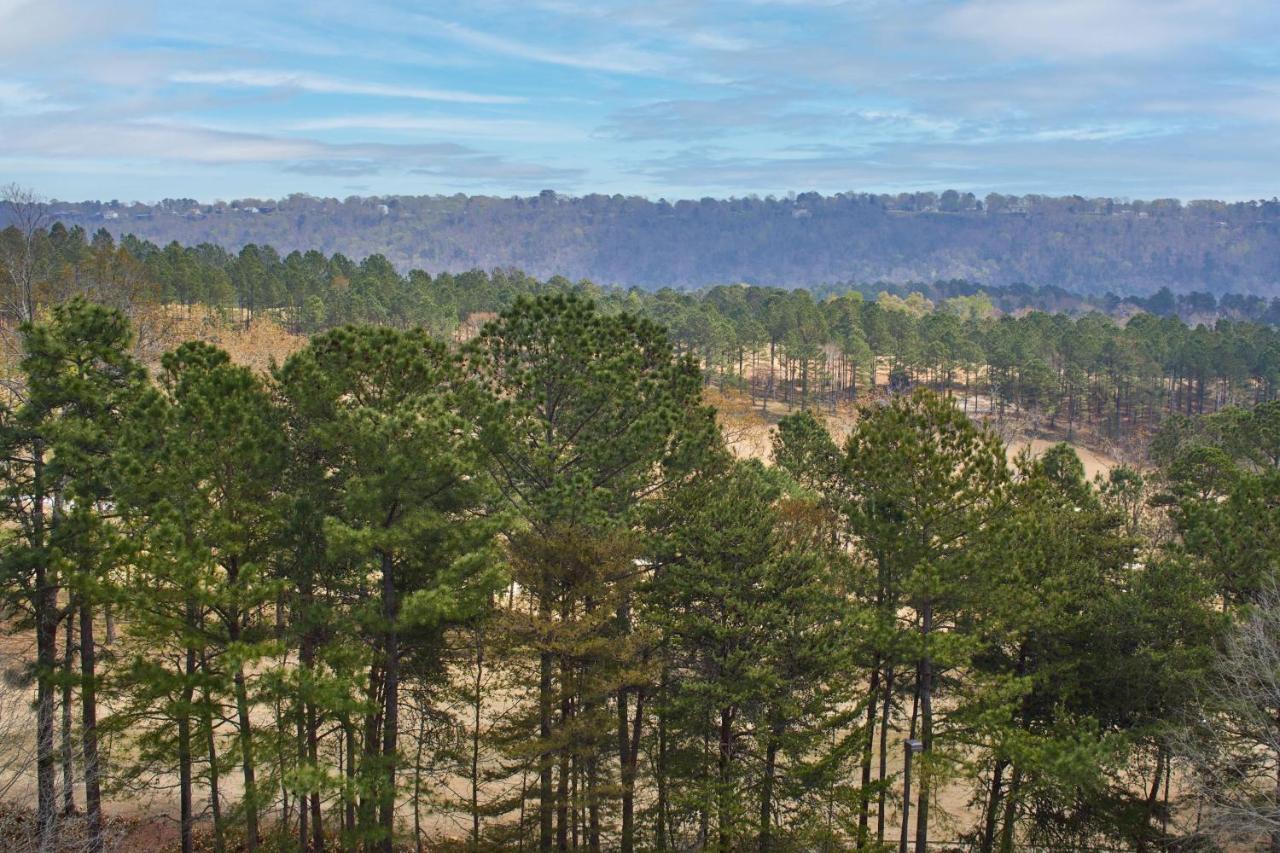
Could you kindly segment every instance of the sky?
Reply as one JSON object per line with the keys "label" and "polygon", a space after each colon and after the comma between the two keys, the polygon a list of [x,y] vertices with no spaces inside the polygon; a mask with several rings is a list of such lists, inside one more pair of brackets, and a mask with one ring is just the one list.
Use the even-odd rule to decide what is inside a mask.
{"label": "sky", "polygon": [[1280,194],[1280,3],[1275,0],[663,0],[639,4],[600,0],[464,0],[460,2],[199,0],[0,0],[0,184],[16,182],[54,199],[131,200],[273,198],[300,191],[320,196],[439,194],[619,193],[671,199],[804,192],[958,190],[1146,198],[1269,198]]}

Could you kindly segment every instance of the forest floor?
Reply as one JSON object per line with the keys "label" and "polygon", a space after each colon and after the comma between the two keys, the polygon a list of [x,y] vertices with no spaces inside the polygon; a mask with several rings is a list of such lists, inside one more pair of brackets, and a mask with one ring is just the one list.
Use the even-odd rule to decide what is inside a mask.
{"label": "forest floor", "polygon": [[[704,393],[704,401],[715,407],[730,449],[741,458],[753,458],[772,462],[772,438],[779,420],[800,408],[777,401],[770,401],[766,407],[735,391],[723,392],[709,386]],[[1100,475],[1105,476],[1116,466],[1123,463],[1136,464],[1140,455],[1131,448],[1118,448],[1085,430],[1078,429],[1069,443],[1078,455],[1090,480]],[[1050,430],[1023,418],[1009,417],[1003,425],[991,424],[1005,442],[1010,461],[1026,448],[1035,457],[1060,442],[1066,441],[1065,433],[1059,430]],[[842,444],[855,427],[858,419],[858,407],[843,402],[832,410],[825,405],[815,410],[838,444]]]}

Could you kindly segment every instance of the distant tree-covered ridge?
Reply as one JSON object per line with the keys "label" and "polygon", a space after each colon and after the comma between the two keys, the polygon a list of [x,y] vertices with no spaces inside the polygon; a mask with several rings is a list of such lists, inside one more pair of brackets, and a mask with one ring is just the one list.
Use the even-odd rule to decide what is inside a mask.
{"label": "distant tree-covered ridge", "polygon": [[237,251],[246,244],[271,244],[282,252],[311,249],[354,257],[382,254],[395,268],[457,273],[476,268],[517,267],[543,279],[556,274],[627,287],[696,287],[735,281],[774,286],[805,286],[838,281],[903,282],[965,279],[993,286],[1027,283],[1093,294],[1110,292],[1148,295],[1160,291],[1280,295],[1280,201],[1141,201],[991,194],[983,197],[952,191],[887,195],[852,193],[669,201],[612,195],[567,197],[548,190],[534,197],[422,196],[328,199],[296,194],[280,200],[249,199],[208,204],[189,199],[168,199],[153,205],[106,202],[51,202],[50,219],[160,242],[209,243]]}

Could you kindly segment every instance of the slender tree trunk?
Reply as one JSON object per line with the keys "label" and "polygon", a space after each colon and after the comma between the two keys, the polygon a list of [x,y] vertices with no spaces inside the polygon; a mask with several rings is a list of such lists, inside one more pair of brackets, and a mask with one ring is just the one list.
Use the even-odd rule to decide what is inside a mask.
{"label": "slender tree trunk", "polygon": [[99,762],[96,705],[96,652],[93,628],[92,613],[87,602],[81,602],[79,610],[80,624],[80,656],[82,675],[81,694],[82,716],[83,763],[88,841],[87,848],[90,853],[102,853],[104,846],[101,804],[100,769]]}
{"label": "slender tree trunk", "polygon": [[[932,701],[933,662],[928,647],[929,638],[933,625],[933,608],[931,599],[926,599],[922,615],[922,639],[926,647],[921,661],[920,678],[921,737],[923,747],[922,756],[930,756],[932,748],[932,728],[933,724]],[[920,776],[919,793],[916,819],[917,823],[915,846],[916,853],[927,853],[929,807],[931,796],[931,769],[927,764]]]}
{"label": "slender tree trunk", "polygon": [[[62,661],[61,723],[62,797],[62,813],[67,816],[75,813],[74,790],[74,752],[72,728],[73,722],[73,699],[72,668],[75,643],[74,638],[74,621],[69,617],[65,620],[64,649]],[[74,609],[73,603],[68,609]]]}
{"label": "slender tree trunk", "polygon": [[[51,853],[56,842],[57,824],[55,793],[54,722],[54,698],[53,681],[56,669],[56,648],[58,621],[57,588],[49,573],[49,565],[41,559],[35,567],[35,587],[34,614],[36,626],[37,661],[36,743],[37,747],[37,825],[39,853]],[[44,508],[47,495],[44,484],[44,449],[42,440],[36,437],[32,443],[31,543],[38,548],[44,548],[46,539]]]}
{"label": "slender tree trunk", "polygon": [[771,850],[772,846],[771,830],[773,818],[772,809],[777,763],[777,755],[784,724],[776,720],[771,724],[769,739],[767,743],[760,798],[759,849],[763,853]]}
{"label": "slender tree trunk", "polygon": [[587,819],[587,839],[588,849],[593,853],[601,853],[601,831],[599,786],[597,757],[594,751],[586,757],[586,793],[588,814]]}
{"label": "slender tree trunk", "polygon": [[[358,804],[357,828],[365,839],[377,834],[378,828],[377,806],[379,801],[381,783],[380,770],[382,714],[386,711],[382,692],[385,682],[381,670],[383,637],[379,636],[374,653],[376,662],[370,666],[367,687],[367,706],[370,710],[365,716],[359,773],[362,782]],[[376,849],[376,843],[369,843],[368,849]]]}
{"label": "slender tree trunk", "polygon": [[[310,819],[308,799],[308,793],[304,790],[299,790],[297,798],[297,805],[299,817],[298,824],[298,846],[300,853],[305,853],[309,850],[310,832]],[[307,745],[305,700],[298,708],[295,726],[295,732],[297,755],[297,763],[299,770],[308,766],[309,755]]]}
{"label": "slender tree trunk", "polygon": [[[421,825],[421,797],[422,757],[425,738],[425,726],[426,714],[420,703],[418,710],[418,727],[414,768],[413,793],[413,813],[415,848],[418,853],[422,853],[423,847]],[[477,837],[473,834],[472,846],[474,850],[477,846]]]}
{"label": "slender tree trunk", "polygon": [[[710,804],[705,796],[701,801],[699,811],[699,830],[697,847],[704,850],[709,843],[710,833]],[[708,759],[710,750],[710,735],[704,730],[703,739],[703,760],[699,769],[700,780],[703,784],[703,789],[707,791],[710,775],[710,763]]]}
{"label": "slender tree trunk", "polygon": [[732,708],[723,708],[720,713],[718,762],[719,800],[717,812],[718,840],[720,853],[730,853],[732,846],[731,822],[729,816],[729,771],[732,754],[734,713]]}
{"label": "slender tree trunk", "polygon": [[[315,703],[311,695],[307,695],[304,700],[306,751],[306,761],[313,769],[319,766],[319,745],[318,724]],[[325,845],[320,792],[318,787],[311,790],[308,797],[310,813],[311,847],[312,853],[323,853]],[[309,629],[303,641],[300,656],[304,669],[310,674],[314,671],[315,638],[313,632]],[[307,682],[309,690],[314,687],[310,677]],[[308,589],[305,598],[310,604],[310,591]]]}
{"label": "slender tree trunk", "polygon": [[[919,663],[917,665],[915,686],[912,705],[912,711],[908,731],[908,738],[916,738],[921,688]],[[909,835],[909,802],[905,802],[903,811],[900,835],[900,839],[907,839]],[[900,847],[906,847],[904,842]]]}
{"label": "slender tree trunk", "polygon": [[[1275,830],[1271,832],[1269,839],[1269,853],[1280,853],[1280,830]],[[1276,779],[1274,791],[1275,796],[1280,797],[1280,766],[1277,766]],[[1167,795],[1167,780],[1166,782],[1166,797]]]}
{"label": "slender tree trunk", "polygon": [[58,833],[58,817],[54,803],[54,686],[52,682],[55,668],[54,647],[58,639],[58,618],[55,613],[57,601],[46,591],[39,594],[45,602],[37,619],[36,656],[40,670],[36,680],[36,784],[37,820],[40,825],[40,853],[49,853],[54,847],[55,837]]}
{"label": "slender tree trunk", "polygon": [[356,826],[356,815],[357,801],[355,792],[356,786],[356,738],[354,722],[348,717],[343,720],[343,736],[345,751],[346,788],[343,796],[344,800],[343,821],[346,838],[345,846],[347,850],[354,850],[354,837]]}
{"label": "slender tree trunk", "polygon": [[984,827],[980,849],[980,853],[992,853],[994,844],[998,813],[1001,801],[1003,772],[1008,763],[1006,759],[1000,758],[995,763],[993,768],[986,809],[984,815]]}
{"label": "slender tree trunk", "polygon": [[[643,691],[637,691],[634,727],[633,733],[629,733],[628,708],[629,687],[623,686],[617,692],[617,735],[622,802],[622,816],[620,846],[621,853],[631,853],[634,849],[634,793],[644,698]],[[625,599],[618,609],[618,621],[621,634],[626,637],[630,632],[630,605]]]}
{"label": "slender tree trunk", "polygon": [[1005,796],[1000,848],[1001,853],[1013,853],[1016,809],[1021,783],[1021,768],[1015,764],[1008,791]]}
{"label": "slender tree trunk", "polygon": [[856,849],[862,849],[866,846],[869,834],[870,787],[872,771],[872,760],[874,744],[877,703],[881,674],[881,660],[877,653],[869,680],[863,751],[861,762],[861,789],[859,795],[858,835],[856,841]]}
{"label": "slender tree trunk", "polygon": [[[185,654],[184,669],[185,683],[182,696],[182,705],[178,712],[177,719],[178,752],[180,784],[180,836],[182,853],[193,853],[194,800],[193,785],[193,753],[191,727],[191,715],[195,686],[196,654],[194,648],[188,648]],[[188,601],[187,612],[188,623],[192,622],[191,605]]]}
{"label": "slender tree trunk", "polygon": [[645,693],[644,688],[636,691],[636,701],[631,726],[630,742],[626,745],[625,765],[622,770],[624,791],[623,812],[625,828],[624,837],[630,849],[634,848],[635,819],[634,814],[634,797],[644,713]]}
{"label": "slender tree trunk", "polygon": [[1136,845],[1137,853],[1144,853],[1151,848],[1148,837],[1151,831],[1160,789],[1164,776],[1164,766],[1166,758],[1164,745],[1157,747],[1157,760],[1153,780],[1145,804],[1145,814],[1141,834]]}
{"label": "slender tree trunk", "polygon": [[[202,722],[205,732],[209,771],[209,786],[210,808],[213,825],[214,843],[215,853],[225,853],[225,827],[222,819],[219,778],[219,757],[216,745],[213,710],[214,704],[209,688],[206,684],[202,694]],[[201,654],[201,670],[207,674],[209,670],[207,658]]]}
{"label": "slender tree trunk", "polygon": [[[667,774],[668,770],[668,747],[666,714],[660,708],[657,721],[658,733],[658,748],[657,765],[655,769],[657,796],[656,810],[657,814],[656,841],[655,848],[662,853],[666,853],[669,834],[669,802]],[[667,679],[664,666],[664,673],[662,679],[662,690],[665,695]]]}
{"label": "slender tree trunk", "polygon": [[46,579],[45,571],[41,568],[38,572],[37,589],[37,739],[37,815],[40,853],[49,853],[53,850],[57,833],[57,820],[55,800],[54,717],[54,697],[53,680],[56,667],[56,637],[58,624],[56,592]]}
{"label": "slender tree trunk", "polygon": [[[539,733],[540,743],[539,774],[539,849],[545,853],[553,848],[553,815],[554,805],[553,782],[553,758],[551,746],[552,724],[552,676],[553,658],[550,651],[543,650],[540,654],[539,710]],[[540,616],[544,623],[550,618],[550,604],[547,593],[543,591],[539,599]]]}
{"label": "slender tree trunk", "polygon": [[[562,851],[568,850],[569,814],[569,778],[570,770],[569,763],[570,749],[562,746],[559,754],[556,799],[556,836],[557,848]],[[561,661],[560,716],[561,732],[570,732],[572,710],[569,689],[570,679],[563,661]]]}
{"label": "slender tree trunk", "polygon": [[617,691],[617,737],[620,773],[622,785],[622,814],[620,848],[621,853],[634,853],[634,801],[631,781],[628,777],[630,752],[629,748],[628,725],[629,714],[628,705],[628,688],[624,686]]}
{"label": "slender tree trunk", "polygon": [[472,822],[472,845],[479,850],[481,822],[479,804],[479,766],[481,727],[483,700],[484,634],[482,627],[476,629],[476,674],[474,682],[474,696],[472,742],[470,775],[471,779],[470,792],[470,802]]}
{"label": "slender tree trunk", "polygon": [[886,815],[886,801],[887,793],[885,783],[887,777],[888,747],[888,738],[893,690],[894,670],[892,666],[887,666],[881,710],[879,745],[878,787],[876,840],[878,844],[883,844],[885,835]]}
{"label": "slender tree trunk", "polygon": [[[249,705],[246,679],[243,666],[237,663],[233,677],[239,734],[244,790],[246,845],[247,853],[254,853],[260,841],[258,822],[258,808],[256,784],[256,767],[253,746],[253,733]],[[242,635],[241,614],[237,613],[232,616],[229,626],[229,639],[233,644],[240,642]]]}
{"label": "slender tree trunk", "polygon": [[234,686],[240,737],[246,825],[246,848],[250,853],[254,853],[260,840],[258,825],[258,809],[256,783],[256,768],[253,747],[252,725],[248,700],[246,680],[242,666],[237,665],[234,677]]}
{"label": "slender tree trunk", "polygon": [[397,760],[398,724],[399,653],[398,638],[398,605],[392,557],[389,552],[382,552],[383,616],[386,625],[384,642],[385,646],[384,685],[385,715],[383,722],[383,736],[382,757],[384,764],[383,790],[380,797],[379,812],[382,835],[379,847],[385,853],[392,853],[393,847]]}

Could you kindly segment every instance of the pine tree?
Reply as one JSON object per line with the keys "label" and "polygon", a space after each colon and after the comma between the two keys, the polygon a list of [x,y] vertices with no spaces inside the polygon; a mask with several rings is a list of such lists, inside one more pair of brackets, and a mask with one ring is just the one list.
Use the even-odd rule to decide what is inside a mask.
{"label": "pine tree", "polygon": [[417,666],[439,670],[442,632],[450,625],[485,608],[497,579],[496,560],[490,549],[495,525],[483,513],[487,498],[481,470],[479,437],[488,404],[479,390],[461,374],[459,360],[421,331],[400,332],[383,328],[344,328],[319,336],[281,368],[278,378],[295,424],[302,428],[294,440],[319,459],[334,484],[333,503],[325,507],[324,535],[329,560],[344,562],[361,578],[378,578],[367,599],[355,603],[349,615],[361,628],[371,646],[369,699],[377,699],[367,708],[362,769],[367,796],[362,802],[361,837],[390,852],[394,839],[399,756],[401,667],[407,659],[418,658]]}
{"label": "pine tree", "polygon": [[[280,416],[262,379],[246,368],[233,365],[226,353],[204,343],[188,343],[163,358],[163,398],[149,403],[134,429],[128,476],[134,509],[154,541],[148,542],[144,570],[150,573],[151,617],[138,627],[150,636],[170,625],[177,631],[180,670],[172,673],[176,694],[155,697],[185,715],[193,710],[195,686],[200,684],[204,734],[209,743],[210,784],[220,762],[213,725],[223,716],[224,700],[232,704],[237,732],[235,742],[244,788],[243,805],[246,848],[255,850],[261,836],[259,815],[264,801],[259,776],[260,753],[253,713],[262,668],[258,665],[274,653],[278,643],[260,616],[278,598],[279,586],[269,570],[282,525],[277,491],[285,460],[285,441]],[[135,681],[150,689],[160,684],[146,675],[157,664],[153,657],[135,660]],[[191,761],[193,743],[177,743],[183,763]]]}
{"label": "pine tree", "polygon": [[[108,600],[120,551],[118,534],[110,519],[113,453],[123,411],[140,388],[144,373],[128,353],[132,340],[127,320],[119,313],[76,298],[55,307],[48,321],[24,323],[23,398],[19,407],[5,411],[6,468],[3,509],[22,534],[10,543],[4,555],[6,581],[36,623],[38,820],[41,849],[49,849],[55,834],[53,803],[53,698],[56,632],[61,619],[78,617],[81,670],[82,748],[90,849],[102,850],[101,771],[98,744],[95,608]],[[62,588],[68,592],[69,603],[63,610],[57,601]]]}
{"label": "pine tree", "polygon": [[847,556],[831,542],[820,505],[787,495],[785,479],[752,460],[706,471],[667,502],[661,511],[668,519],[643,612],[662,631],[667,688],[659,698],[666,734],[665,763],[657,772],[671,774],[672,799],[658,819],[659,846],[715,845],[719,850],[837,844],[847,836],[829,822],[834,792],[856,747],[847,734],[850,701],[848,673],[855,637],[865,626],[864,611],[846,596],[852,586]]}
{"label": "pine tree", "polygon": [[[934,695],[947,673],[966,666],[970,647],[959,639],[969,605],[970,579],[979,568],[973,562],[973,544],[1002,509],[1007,475],[1004,451],[997,437],[974,426],[950,400],[921,388],[911,395],[895,397],[886,406],[866,409],[845,446],[845,478],[854,497],[847,510],[860,550],[877,565],[876,602],[882,636],[898,635],[894,646],[916,664],[915,696],[919,709],[919,730],[912,721],[911,734],[924,744],[916,820],[916,851],[922,853],[927,849],[929,810],[944,765],[943,756],[936,756]],[[903,606],[911,609],[910,631],[898,623]]]}
{"label": "pine tree", "polygon": [[[502,422],[489,438],[493,475],[523,524],[510,541],[521,592],[529,598],[533,628],[526,649],[538,659],[537,731],[539,847],[549,851],[555,836],[563,848],[571,831],[568,797],[572,754],[577,749],[588,772],[589,800],[600,801],[605,763],[597,757],[607,737],[574,724],[575,709],[586,703],[603,718],[603,701],[597,696],[576,694],[574,684],[613,679],[621,806],[620,849],[630,852],[634,844],[634,790],[648,677],[641,670],[628,677],[632,627],[629,596],[624,590],[634,572],[624,568],[637,549],[630,539],[641,499],[662,487],[678,459],[704,445],[712,423],[699,401],[699,375],[693,360],[675,358],[670,343],[655,325],[628,314],[600,315],[591,302],[575,295],[556,294],[520,300],[480,334],[472,357],[494,396],[508,404]],[[588,584],[572,567],[591,568],[581,557],[601,547],[619,555],[607,564],[615,567]],[[618,646],[601,651],[588,667],[581,644],[567,641],[588,636],[596,625],[614,627],[601,640]],[[588,828],[589,846],[598,848],[600,835],[594,824]]]}

